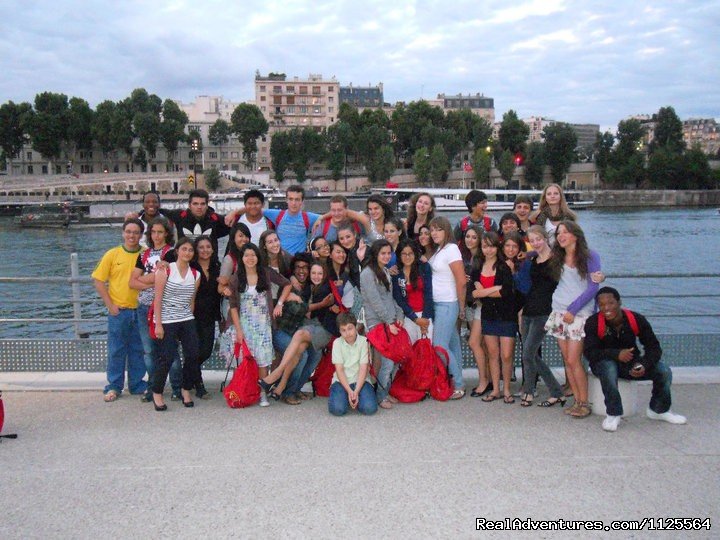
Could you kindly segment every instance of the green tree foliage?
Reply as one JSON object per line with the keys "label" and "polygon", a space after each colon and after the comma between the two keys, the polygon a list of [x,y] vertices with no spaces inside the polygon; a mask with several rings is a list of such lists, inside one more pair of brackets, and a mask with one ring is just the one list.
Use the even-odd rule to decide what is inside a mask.
{"label": "green tree foliage", "polygon": [[617,136],[618,143],[613,153],[613,158],[614,164],[621,163],[627,160],[639,152],[640,144],[645,134],[645,129],[639,120],[633,119],[620,121],[618,125]]}
{"label": "green tree foliage", "polygon": [[269,126],[262,113],[256,105],[242,103],[236,107],[231,116],[231,124],[232,132],[236,134],[240,143],[243,148],[243,155],[246,165],[252,166],[253,155],[257,152],[257,139],[268,132]]}
{"label": "green tree foliage", "polygon": [[485,148],[492,145],[492,140],[493,126],[485,119],[477,116],[472,126],[471,141],[475,149]]}
{"label": "green tree foliage", "polygon": [[545,158],[545,146],[543,143],[535,141],[530,143],[526,149],[526,155],[524,163],[525,171],[525,178],[526,182],[534,187],[539,187],[543,182],[543,174],[546,163]]}
{"label": "green tree foliage", "polygon": [[114,117],[113,126],[113,134],[115,141],[115,147],[124,151],[127,156],[128,164],[132,164],[133,158],[133,149],[132,145],[135,138],[135,134],[133,130],[133,116],[134,116],[129,97],[117,104]]}
{"label": "green tree foliage", "polygon": [[349,125],[353,131],[358,131],[362,127],[361,125],[360,116],[357,108],[352,105],[348,103],[341,103],[338,114],[338,121],[343,122]]}
{"label": "green tree foliage", "polygon": [[430,178],[432,185],[447,180],[447,176],[449,169],[449,160],[444,148],[441,144],[436,144],[431,150],[429,159],[430,163]]}
{"label": "green tree foliage", "polygon": [[68,127],[67,134],[69,143],[73,144],[76,150],[91,150],[93,143],[93,136],[92,131],[95,113],[84,99],[74,97],[69,100],[68,117]]}
{"label": "green tree foliage", "polygon": [[217,119],[213,125],[209,129],[208,138],[211,144],[221,147],[229,142],[231,131],[231,127],[229,123],[222,119]]}
{"label": "green tree foliage", "polygon": [[424,183],[429,180],[430,172],[430,156],[429,151],[425,146],[415,151],[413,159],[413,172],[418,182]]}
{"label": "green tree foliage", "polygon": [[380,147],[367,165],[368,176],[371,183],[384,183],[391,177],[394,170],[394,155],[392,147],[388,144],[385,144]]}
{"label": "green tree foliage", "polygon": [[501,177],[508,183],[512,180],[515,168],[516,167],[514,154],[509,150],[503,150],[500,156],[500,159],[497,164],[497,168],[500,173]]}
{"label": "green tree foliage", "polygon": [[491,159],[491,153],[484,147],[480,147],[475,150],[473,162],[473,173],[475,182],[481,187],[485,187],[489,188],[490,182],[490,175],[492,162]]}
{"label": "green tree foliage", "polygon": [[160,124],[160,139],[166,151],[167,159],[167,171],[172,170],[174,154],[177,150],[181,141],[185,140],[185,135],[184,131],[188,121],[188,117],[186,113],[182,111],[175,101],[167,99],[163,102],[162,113],[162,120]]}
{"label": "green tree foliage", "polygon": [[545,141],[545,161],[549,165],[553,179],[556,183],[560,184],[569,170],[575,156],[575,149],[577,145],[577,136],[575,132],[568,124],[562,123],[556,123],[544,128],[543,132]]}
{"label": "green tree foliage", "polygon": [[23,145],[27,143],[28,139],[26,135],[27,123],[32,113],[32,105],[26,102],[17,104],[11,101],[0,106],[0,147],[11,165],[14,157],[22,151]]}
{"label": "green tree foliage", "polygon": [[654,115],[655,124],[654,137],[650,147],[651,154],[658,148],[664,148],[672,152],[681,152],[685,150],[685,144],[683,138],[682,122],[675,112],[674,107],[664,107],[659,109],[658,113]]}
{"label": "green tree foliage", "polygon": [[379,165],[377,161],[378,157],[377,155],[381,148],[391,143],[388,130],[377,125],[371,125],[363,128],[358,134],[357,143],[358,154],[360,161],[365,167],[369,177],[376,176],[374,171]]}
{"label": "green tree foliage", "polygon": [[438,131],[428,129],[428,125],[442,128],[444,123],[444,113],[440,107],[431,106],[427,101],[420,101],[412,102],[408,105],[398,105],[392,115],[391,122],[391,128],[395,138],[395,150],[398,155],[414,155],[417,149],[427,145],[428,141],[435,143],[442,142],[433,139],[432,135]]}
{"label": "green tree foliage", "polygon": [[645,179],[644,157],[640,152],[636,152],[622,161],[617,160],[617,157],[613,154],[612,165],[608,167],[606,174],[606,184],[611,187],[615,187],[620,188],[630,186],[634,188],[640,186],[644,183]]}
{"label": "green tree foliage", "polygon": [[288,170],[291,160],[290,151],[290,142],[291,134],[287,131],[279,131],[274,134],[271,140],[270,150],[271,164],[275,177],[275,179],[278,183],[283,181],[285,172]]}
{"label": "green tree foliage", "polygon": [[133,118],[133,126],[146,157],[145,159],[149,161],[154,157],[158,143],[160,142],[160,116],[152,112],[148,111],[146,112],[137,112]]}
{"label": "green tree foliage", "polygon": [[60,158],[62,146],[68,141],[67,131],[68,125],[68,99],[66,95],[48,92],[44,92],[35,96],[33,114],[28,117],[28,128],[34,149],[38,151],[47,159],[53,161]]}
{"label": "green tree foliage", "polygon": [[509,110],[504,114],[499,131],[499,142],[501,150],[507,150],[514,155],[519,153],[524,155],[526,145],[526,141],[529,135],[530,129],[528,125],[518,118],[517,113],[513,110]]}
{"label": "green tree foliage", "polygon": [[206,189],[209,191],[217,191],[221,184],[219,171],[215,168],[211,168],[205,172],[204,175]]}
{"label": "green tree foliage", "polygon": [[716,183],[706,155],[700,148],[696,146],[687,151],[684,156],[687,182],[688,189],[716,189]]}
{"label": "green tree foliage", "polygon": [[599,132],[596,136],[596,141],[594,147],[594,158],[600,177],[601,181],[605,181],[606,172],[610,162],[611,154],[615,139],[614,135],[611,132],[607,131],[601,134]]}
{"label": "green tree foliage", "polygon": [[100,146],[103,152],[111,152],[116,148],[115,144],[116,142],[113,130],[117,106],[113,101],[107,100],[100,103],[96,108],[93,121],[92,132],[93,138]]}
{"label": "green tree foliage", "polygon": [[327,162],[327,167],[331,172],[333,180],[339,180],[342,176],[348,155],[351,153],[353,144],[353,135],[351,126],[344,121],[340,121],[329,127],[325,133],[325,138]]}
{"label": "green tree foliage", "polygon": [[647,174],[652,187],[663,189],[677,189],[684,187],[685,181],[684,158],[683,156],[667,148],[662,147],[656,149],[649,158],[647,166]]}
{"label": "green tree foliage", "polygon": [[298,183],[303,183],[306,179],[306,172],[311,162],[320,162],[324,157],[324,143],[323,136],[310,127],[307,127],[301,130],[295,129],[290,131],[289,150],[290,162],[289,164],[291,169],[296,175]]}

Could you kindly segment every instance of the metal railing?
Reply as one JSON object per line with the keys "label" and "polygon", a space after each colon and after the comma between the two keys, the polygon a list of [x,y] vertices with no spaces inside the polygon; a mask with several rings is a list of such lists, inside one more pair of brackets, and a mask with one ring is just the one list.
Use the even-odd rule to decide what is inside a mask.
{"label": "metal railing", "polygon": [[[68,317],[0,317],[0,323],[38,325],[50,323],[73,328],[74,339],[66,338],[43,339],[0,337],[0,371],[11,368],[18,369],[19,361],[16,357],[25,355],[24,365],[34,369],[66,369],[95,370],[104,360],[106,352],[105,339],[90,339],[91,334],[97,336],[104,334],[106,330],[90,332],[89,327],[104,326],[104,318],[97,315],[105,310],[101,301],[93,291],[90,297],[82,294],[81,285],[93,283],[92,277],[80,275],[78,254],[73,252],[70,256],[70,277],[0,277],[0,284],[22,285],[29,284],[53,284],[68,285],[70,290],[70,300],[50,300],[40,297],[25,299],[0,289],[0,305],[65,306],[69,304],[70,312]],[[659,333],[665,354],[673,365],[720,365],[720,332],[704,329],[704,333],[665,334]],[[670,280],[702,278],[717,279],[720,273],[658,273],[620,274],[607,275],[608,282],[617,279],[653,279]],[[703,299],[720,297],[714,286],[703,293],[680,293],[655,291],[651,294],[623,294],[623,300],[664,298]],[[717,307],[720,303],[713,302],[715,312],[707,313],[644,310],[643,314],[650,319],[666,318],[691,319],[706,318],[711,319],[720,317]],[[547,346],[542,354],[551,365],[562,365],[561,358],[551,339],[546,338]],[[465,339],[462,339],[464,367],[474,367],[474,359]],[[219,367],[220,362],[215,354],[205,367]],[[94,317],[87,317],[89,305],[95,306]],[[516,361],[521,353],[519,345],[516,349]],[[46,356],[56,359],[40,358],[36,356]]]}

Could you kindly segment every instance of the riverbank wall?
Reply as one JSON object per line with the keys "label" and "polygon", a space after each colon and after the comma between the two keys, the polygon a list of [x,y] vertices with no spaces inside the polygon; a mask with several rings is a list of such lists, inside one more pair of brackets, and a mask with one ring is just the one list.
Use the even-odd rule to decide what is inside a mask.
{"label": "riverbank wall", "polygon": [[584,192],[585,199],[594,200],[593,208],[638,207],[697,207],[720,206],[720,190],[590,190]]}

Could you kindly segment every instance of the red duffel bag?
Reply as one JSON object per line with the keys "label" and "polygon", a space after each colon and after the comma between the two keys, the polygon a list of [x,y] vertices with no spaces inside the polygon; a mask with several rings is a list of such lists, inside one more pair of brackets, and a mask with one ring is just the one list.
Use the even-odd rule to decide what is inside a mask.
{"label": "red duffel bag", "polygon": [[235,370],[232,378],[229,384],[222,390],[227,403],[230,408],[242,408],[252,406],[259,402],[261,389],[258,384],[259,370],[257,363],[255,359],[244,341],[243,341],[239,347],[236,343],[235,352],[237,357],[242,350],[243,359]]}
{"label": "red duffel bag", "polygon": [[407,374],[408,385],[412,388],[418,390],[428,391],[430,388],[435,377],[437,354],[430,339],[426,337],[422,337],[413,344],[413,354],[412,359],[404,364]]}
{"label": "red duffel bag", "polygon": [[413,350],[409,335],[405,329],[398,323],[393,324],[398,330],[397,334],[392,334],[389,329],[389,325],[385,323],[381,323],[374,326],[366,335],[372,346],[383,356],[394,362],[399,363],[405,362],[411,358],[413,354]]}
{"label": "red duffel bag", "polygon": [[411,387],[408,380],[408,371],[401,366],[394,378],[389,390],[389,394],[394,397],[399,401],[403,403],[412,403],[421,401],[426,398],[426,391],[422,390],[417,390]]}
{"label": "red duffel bag", "polygon": [[434,348],[436,352],[435,359],[435,376],[430,388],[430,394],[433,399],[441,401],[447,401],[452,395],[454,391],[452,382],[452,378],[449,374],[448,366],[449,364],[449,356],[446,350],[438,346]]}
{"label": "red duffel bag", "polygon": [[309,380],[312,384],[314,395],[322,397],[329,397],[330,388],[335,371],[335,367],[332,361],[332,350],[333,344],[336,338],[332,337],[330,341],[324,349],[321,359]]}

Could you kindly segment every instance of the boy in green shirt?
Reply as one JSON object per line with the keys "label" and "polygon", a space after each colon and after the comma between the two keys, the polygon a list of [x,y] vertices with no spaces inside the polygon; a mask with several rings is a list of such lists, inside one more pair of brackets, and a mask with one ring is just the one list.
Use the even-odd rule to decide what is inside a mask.
{"label": "boy in green shirt", "polygon": [[342,416],[346,414],[349,408],[357,409],[362,415],[371,415],[375,413],[378,407],[374,388],[367,381],[369,369],[369,347],[368,340],[363,336],[358,335],[356,326],[357,321],[354,315],[348,312],[338,314],[337,323],[342,336],[334,341],[332,351],[332,362],[335,366],[336,372],[333,378],[328,403],[329,412],[336,416]]}

